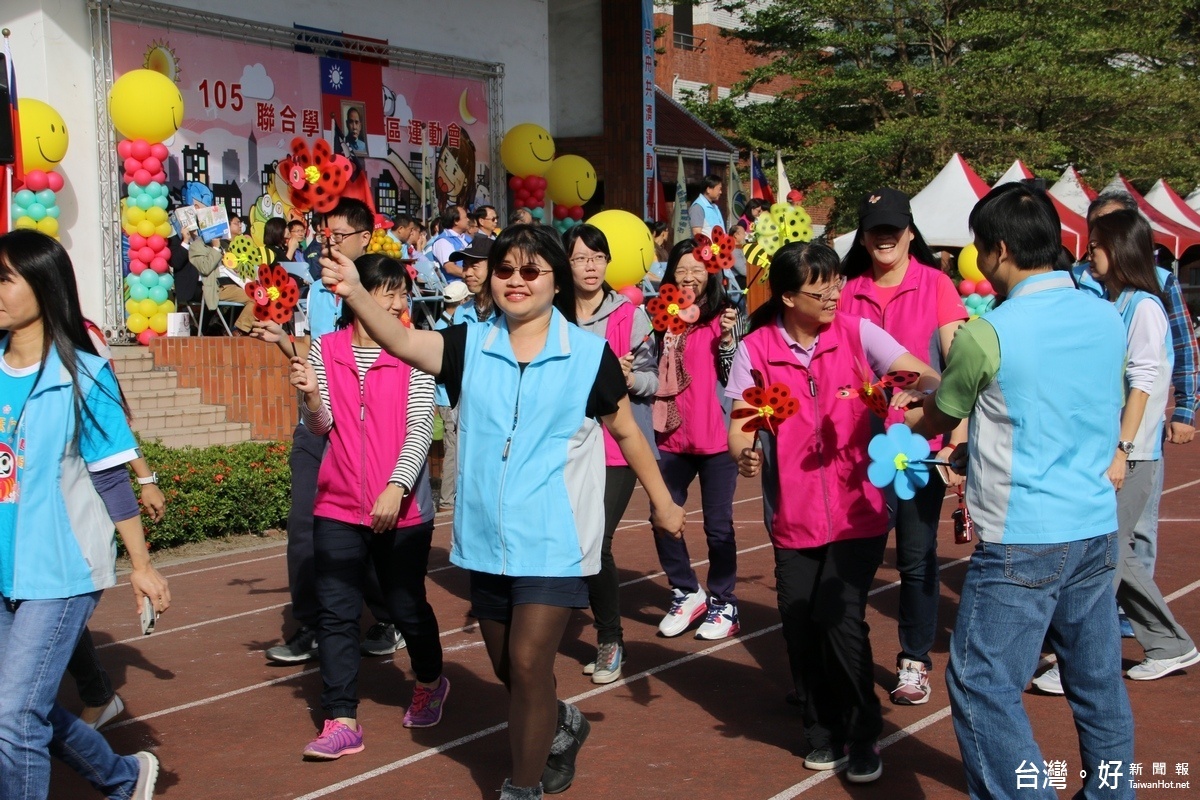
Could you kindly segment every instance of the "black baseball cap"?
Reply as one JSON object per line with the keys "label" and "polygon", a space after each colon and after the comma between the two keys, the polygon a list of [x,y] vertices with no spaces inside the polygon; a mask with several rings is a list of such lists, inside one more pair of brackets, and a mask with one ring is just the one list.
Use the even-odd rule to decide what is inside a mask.
{"label": "black baseball cap", "polygon": [[904,193],[897,190],[884,187],[866,194],[861,201],[858,210],[858,228],[863,231],[882,226],[905,228],[911,225],[912,219],[909,197]]}
{"label": "black baseball cap", "polygon": [[488,259],[492,245],[493,240],[485,236],[477,236],[472,239],[470,244],[467,248],[453,252],[448,256],[447,260],[451,262],[457,262],[465,260],[475,261]]}

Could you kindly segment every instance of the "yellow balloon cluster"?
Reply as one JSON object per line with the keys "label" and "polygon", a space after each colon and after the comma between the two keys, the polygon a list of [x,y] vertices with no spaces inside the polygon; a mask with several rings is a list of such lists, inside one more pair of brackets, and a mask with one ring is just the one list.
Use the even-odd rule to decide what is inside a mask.
{"label": "yellow balloon cluster", "polygon": [[154,206],[144,210],[127,198],[122,201],[122,227],[126,234],[131,236],[135,234],[148,238],[157,234],[165,239],[173,236],[173,230],[168,217],[168,212],[164,209]]}
{"label": "yellow balloon cluster", "polygon": [[554,202],[567,207],[581,206],[591,199],[597,187],[597,177],[595,169],[587,159],[576,155],[565,155],[554,159],[545,175],[547,183],[546,193]]}
{"label": "yellow balloon cluster", "polygon": [[[753,227],[754,243],[744,250],[748,262],[763,268],[768,268],[773,255],[782,245],[792,242],[809,242],[813,237],[810,217],[804,209],[787,203],[775,203],[768,212],[761,215],[755,220]],[[763,279],[767,276],[764,270]]]}
{"label": "yellow balloon cluster", "polygon": [[506,170],[516,176],[544,175],[550,168],[555,156],[555,144],[549,132],[540,126],[533,123],[523,123],[515,126],[506,133],[501,142],[501,160]]}
{"label": "yellow balloon cluster", "polygon": [[117,131],[128,139],[142,139],[152,143],[161,142],[173,136],[183,121],[184,105],[182,95],[174,82],[160,73],[149,69],[130,70],[115,81],[109,93],[108,101],[110,116]]}
{"label": "yellow balloon cluster", "polygon": [[367,253],[381,253],[392,258],[397,259],[401,258],[401,247],[399,242],[389,235],[387,230],[381,229],[375,229],[373,233],[366,249]]}
{"label": "yellow balloon cluster", "polygon": [[962,249],[959,254],[957,263],[959,272],[963,279],[969,280],[977,283],[984,280],[984,276],[977,264],[978,254],[977,248],[972,242]]}

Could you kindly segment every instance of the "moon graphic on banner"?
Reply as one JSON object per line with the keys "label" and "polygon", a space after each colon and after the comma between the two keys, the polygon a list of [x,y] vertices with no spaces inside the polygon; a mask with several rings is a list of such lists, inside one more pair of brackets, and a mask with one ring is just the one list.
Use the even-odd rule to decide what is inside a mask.
{"label": "moon graphic on banner", "polygon": [[460,97],[459,106],[460,117],[466,125],[472,125],[476,123],[477,119],[470,111],[468,105],[468,89],[464,89]]}

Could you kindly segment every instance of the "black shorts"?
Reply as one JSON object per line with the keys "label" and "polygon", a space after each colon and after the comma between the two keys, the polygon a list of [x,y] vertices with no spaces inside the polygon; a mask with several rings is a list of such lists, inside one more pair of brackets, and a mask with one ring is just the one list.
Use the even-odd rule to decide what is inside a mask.
{"label": "black shorts", "polygon": [[470,578],[471,615],[478,619],[501,621],[511,621],[513,607],[522,604],[537,604],[568,608],[585,608],[589,606],[588,582],[584,577],[519,577],[490,574],[471,570]]}

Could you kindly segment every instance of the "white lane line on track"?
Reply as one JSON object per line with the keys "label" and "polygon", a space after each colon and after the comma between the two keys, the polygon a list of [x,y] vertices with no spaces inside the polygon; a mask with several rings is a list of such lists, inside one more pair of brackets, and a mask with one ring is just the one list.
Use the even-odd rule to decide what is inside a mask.
{"label": "white lane line on track", "polygon": [[1169,494],[1195,485],[1200,484],[1200,478],[1187,483],[1167,489],[1162,492],[1163,495]]}
{"label": "white lane line on track", "polygon": [[1200,587],[1200,580],[1199,580],[1187,585],[1165,597],[1164,600],[1169,603],[1195,590]]}
{"label": "white lane line on track", "polygon": [[[208,572],[223,569],[234,566],[238,566],[260,562],[274,559],[284,557],[287,553],[278,553],[266,556],[234,562],[229,564],[219,565],[170,574],[164,573],[164,577],[169,580],[174,578]],[[128,582],[116,584],[112,589],[130,586]]]}

